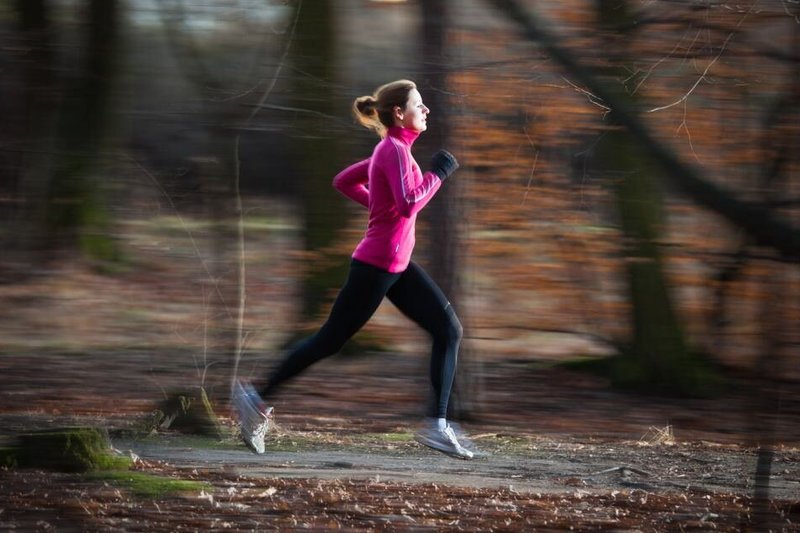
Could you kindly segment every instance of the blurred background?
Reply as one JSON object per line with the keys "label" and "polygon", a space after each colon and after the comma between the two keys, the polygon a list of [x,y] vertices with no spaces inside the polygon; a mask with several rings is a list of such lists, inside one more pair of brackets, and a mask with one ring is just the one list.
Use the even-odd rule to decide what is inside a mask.
{"label": "blurred background", "polygon": [[[217,401],[224,401],[232,374],[257,377],[273,366],[286,344],[320,325],[345,276],[350,254],[364,232],[366,212],[331,189],[331,179],[344,166],[369,156],[377,138],[353,122],[352,100],[393,79],[413,78],[431,112],[428,130],[413,148],[421,167],[442,146],[457,155],[462,167],[419,218],[416,258],[445,289],[463,320],[466,334],[456,404],[463,412],[481,412],[493,398],[534,397],[552,364],[597,376],[608,390],[697,398],[729,394],[732,389],[753,392],[786,427],[800,379],[799,351],[800,113],[800,14],[797,3],[784,0],[730,3],[711,0],[558,2],[305,0],[18,0],[0,5],[0,356],[4,408],[52,411],[142,409],[169,386],[203,385]],[[423,333],[386,303],[340,357],[307,379],[317,398],[360,401],[374,412],[418,410],[411,399],[424,393],[428,346]],[[354,389],[383,373],[415,382],[354,394]],[[580,378],[557,384],[579,390]],[[573,399],[547,398],[548,407]]]}

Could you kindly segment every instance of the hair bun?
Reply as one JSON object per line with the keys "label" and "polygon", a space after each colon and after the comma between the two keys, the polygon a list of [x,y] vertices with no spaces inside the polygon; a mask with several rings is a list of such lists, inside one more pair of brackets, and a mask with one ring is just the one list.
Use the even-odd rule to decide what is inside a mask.
{"label": "hair bun", "polygon": [[369,95],[367,96],[363,96],[356,99],[355,106],[359,113],[366,116],[373,116],[376,112],[377,99],[373,96]]}

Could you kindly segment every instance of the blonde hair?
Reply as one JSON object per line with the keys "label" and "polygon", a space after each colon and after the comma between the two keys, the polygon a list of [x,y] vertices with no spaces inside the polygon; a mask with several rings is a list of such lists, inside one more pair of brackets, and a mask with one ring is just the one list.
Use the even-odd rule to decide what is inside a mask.
{"label": "blonde hair", "polygon": [[417,86],[413,81],[402,79],[385,84],[377,88],[373,94],[356,98],[353,104],[353,113],[360,124],[376,132],[380,137],[384,137],[388,128],[394,124],[394,108],[399,106],[404,109],[407,103],[409,94]]}

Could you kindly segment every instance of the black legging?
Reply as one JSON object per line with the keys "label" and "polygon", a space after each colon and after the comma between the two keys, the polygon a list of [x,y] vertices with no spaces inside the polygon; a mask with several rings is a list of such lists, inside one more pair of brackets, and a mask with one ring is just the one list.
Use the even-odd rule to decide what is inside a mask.
{"label": "black legging", "polygon": [[458,351],[463,332],[462,327],[450,303],[441,290],[421,267],[411,262],[406,270],[400,273],[390,273],[357,260],[353,258],[346,282],[336,299],[327,320],[318,332],[295,345],[289,354],[271,376],[261,392],[263,397],[269,397],[280,384],[295,376],[314,363],[337,353],[342,347],[372,316],[385,296],[404,314],[423,328],[432,336],[433,343],[430,367],[430,376],[437,402],[435,415],[442,418],[446,417],[448,402],[455,375]]}

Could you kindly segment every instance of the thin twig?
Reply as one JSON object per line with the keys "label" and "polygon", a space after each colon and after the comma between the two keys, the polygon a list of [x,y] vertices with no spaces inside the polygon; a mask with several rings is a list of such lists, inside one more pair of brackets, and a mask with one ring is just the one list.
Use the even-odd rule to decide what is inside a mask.
{"label": "thin twig", "polygon": [[578,92],[587,96],[589,102],[603,109],[607,112],[610,111],[611,108],[601,103],[600,98],[596,96],[587,90],[580,87],[575,84],[566,78],[567,77],[562,76],[562,79],[575,89]]}
{"label": "thin twig", "polygon": [[652,113],[664,110],[675,106],[687,100],[703,80],[713,66],[719,59],[727,46],[728,43],[735,33],[731,33],[725,40],[721,49],[717,55],[706,67],[701,75],[688,91],[680,98],[673,103],[651,109],[646,112]]}
{"label": "thin twig", "polygon": [[526,188],[522,201],[520,205],[524,205],[531,187],[531,185],[537,164],[538,160],[539,152],[538,149],[535,153],[535,157],[533,162],[529,176],[528,182]]}
{"label": "thin twig", "polygon": [[[651,109],[646,112],[653,113],[673,107],[683,102],[685,102],[694,91],[705,78],[710,70],[725,51],[729,42],[737,33],[736,31],[729,33],[729,34],[723,43],[718,54],[714,58],[706,67],[703,72],[687,93],[673,103]],[[751,6],[750,10],[747,11],[736,24],[736,28],[738,29],[751,12],[754,6]]]}
{"label": "thin twig", "polygon": [[678,50],[686,35],[684,32],[684,34],[672,50],[665,56],[660,59],[647,70],[646,74],[643,75],[634,88],[631,92],[631,94],[636,94],[640,88],[647,80],[656,68],[662,63],[672,56]]}
{"label": "thin twig", "polygon": [[626,466],[617,466],[592,473],[584,477],[590,477],[620,471],[623,475],[627,472],[631,472],[644,477],[648,477],[652,476],[652,474],[634,467]]}
{"label": "thin twig", "polygon": [[161,193],[167,201],[189,239],[195,254],[200,260],[200,262],[217,296],[220,300],[229,317],[232,318],[222,293],[219,287],[218,280],[215,279],[201,253],[191,230],[185,221],[173,200],[169,194],[155,176],[140,162],[130,155],[122,153],[122,157],[137,166],[148,178]]}

